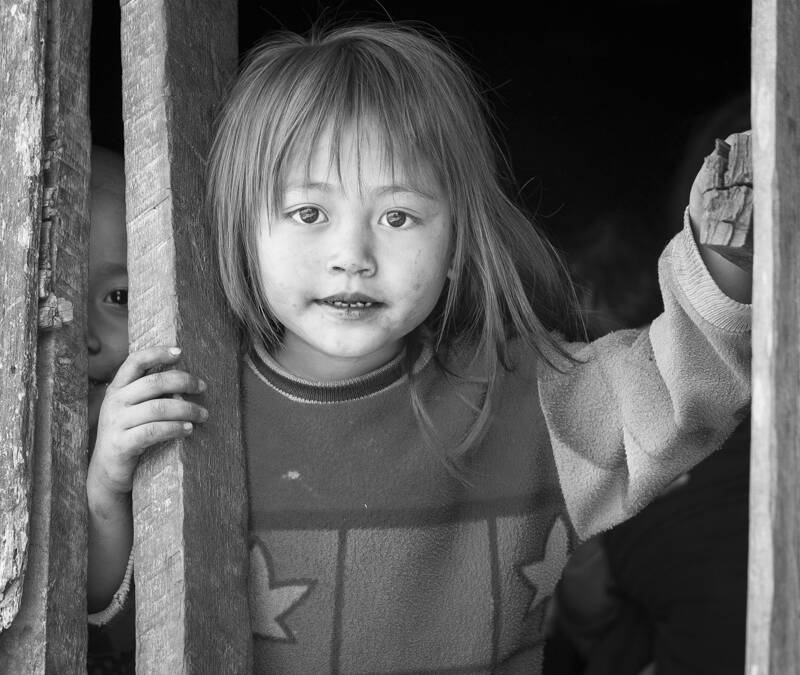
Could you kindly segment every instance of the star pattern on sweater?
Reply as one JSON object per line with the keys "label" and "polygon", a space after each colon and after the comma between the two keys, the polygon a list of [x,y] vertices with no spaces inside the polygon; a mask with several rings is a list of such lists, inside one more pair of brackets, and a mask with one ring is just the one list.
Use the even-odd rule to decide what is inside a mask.
{"label": "star pattern on sweater", "polygon": [[249,583],[251,624],[252,632],[260,637],[276,641],[294,643],[296,639],[294,634],[285,622],[287,615],[296,608],[312,589],[315,582],[311,580],[294,580],[281,583],[276,582],[271,558],[265,545],[257,539],[251,547]]}
{"label": "star pattern on sweater", "polygon": [[546,543],[544,555],[541,559],[520,567],[520,573],[528,584],[533,587],[534,593],[527,613],[531,614],[542,604],[546,602],[548,598],[552,596],[568,557],[569,538],[567,528],[561,516],[558,516],[550,530]]}

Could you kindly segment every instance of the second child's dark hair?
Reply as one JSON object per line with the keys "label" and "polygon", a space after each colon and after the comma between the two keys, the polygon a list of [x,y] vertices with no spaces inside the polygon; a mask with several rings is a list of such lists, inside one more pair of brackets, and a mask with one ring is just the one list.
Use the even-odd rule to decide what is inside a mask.
{"label": "second child's dark hair", "polygon": [[480,440],[489,423],[500,368],[513,369],[511,342],[520,342],[553,368],[570,361],[553,333],[562,319],[576,316],[574,292],[557,254],[503,187],[511,179],[503,153],[491,130],[491,117],[474,76],[443,40],[413,27],[391,23],[361,25],[314,31],[307,37],[285,32],[273,35],[250,53],[219,121],[209,163],[208,197],[217,228],[222,282],[232,308],[252,338],[273,349],[281,340],[281,327],[271,313],[261,284],[256,239],[262,214],[278,215],[285,177],[296,157],[308,157],[323,133],[331,132],[332,162],[338,167],[342,135],[351,131],[361,144],[369,131],[379,131],[390,167],[399,160],[413,181],[416,167],[429,167],[449,203],[452,221],[453,273],[434,312],[407,338],[407,370],[411,383],[412,406],[428,439],[436,437],[435,425],[427,416],[411,366],[427,344],[444,368],[452,351],[471,349],[485,378],[485,394],[469,433],[445,455],[456,463]]}

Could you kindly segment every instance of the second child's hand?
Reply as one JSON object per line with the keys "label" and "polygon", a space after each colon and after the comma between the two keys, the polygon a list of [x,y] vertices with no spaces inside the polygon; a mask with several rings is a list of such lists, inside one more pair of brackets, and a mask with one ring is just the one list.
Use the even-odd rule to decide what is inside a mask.
{"label": "second child's hand", "polygon": [[171,396],[175,394],[201,394],[207,387],[201,379],[182,370],[173,369],[147,374],[152,368],[173,366],[180,359],[180,351],[175,348],[155,347],[130,354],[108,387],[99,415],[96,443],[89,470],[90,478],[109,491],[117,493],[130,492],[135,468],[142,453],[154,444],[187,436],[192,432],[193,424],[205,421],[208,415],[206,409],[196,403]]}
{"label": "second child's hand", "polygon": [[[178,348],[155,347],[131,353],[127,358],[108,387],[100,410],[95,445],[88,468],[87,489],[89,520],[89,540],[87,597],[90,611],[98,611],[106,607],[123,579],[132,543],[131,493],[135,469],[142,454],[150,447],[158,443],[188,436],[192,432],[194,424],[204,422],[208,416],[206,409],[199,404],[174,396],[201,394],[207,387],[200,378],[173,367],[181,357]],[[158,372],[148,372],[155,368],[171,368]]]}

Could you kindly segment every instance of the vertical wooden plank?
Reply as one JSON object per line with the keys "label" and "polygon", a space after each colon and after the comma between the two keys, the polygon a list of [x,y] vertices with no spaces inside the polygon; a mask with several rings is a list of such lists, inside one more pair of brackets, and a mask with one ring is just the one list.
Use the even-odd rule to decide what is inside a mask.
{"label": "vertical wooden plank", "polygon": [[0,95],[2,102],[0,114],[0,486],[0,630],[7,629],[18,612],[22,597],[22,586],[28,553],[29,519],[31,489],[34,407],[36,396],[35,380],[36,330],[38,307],[36,288],[41,206],[40,184],[44,98],[44,40],[46,17],[43,0],[26,0],[0,12]]}
{"label": "vertical wooden plank", "polygon": [[[40,247],[40,273],[46,317],[40,305],[38,372],[40,399],[37,409],[36,453],[43,458],[42,471],[49,460],[49,494],[40,496],[49,503],[47,539],[48,566],[47,633],[47,673],[85,672],[87,637],[86,581],[87,517],[86,493],[87,451],[87,383],[86,306],[88,277],[89,199],[90,168],[89,69],[92,0],[49,0],[46,85],[43,240],[49,243],[48,249]],[[49,290],[47,277],[41,275],[43,269],[52,275]],[[47,389],[49,405],[42,406],[42,399]],[[40,501],[35,488],[34,499]]]}
{"label": "vertical wooden plank", "polygon": [[212,232],[202,210],[204,169],[214,115],[237,58],[236,3],[232,0],[187,3],[176,0],[122,0],[123,111],[125,134],[129,283],[129,331],[132,350],[158,344],[180,345],[184,352],[181,366],[208,381],[210,390],[204,398],[211,420],[196,427],[192,437],[150,451],[139,466],[133,489],[137,646],[137,672],[251,672],[251,650],[246,588],[247,560],[246,536],[247,510],[243,452],[239,426],[236,335],[218,286]]}
{"label": "vertical wooden plank", "polygon": [[0,636],[0,671],[12,673],[85,673],[86,633],[86,510],[85,501],[86,451],[86,363],[85,318],[88,242],[88,199],[90,140],[88,106],[89,48],[91,5],[89,0],[51,0],[47,4],[44,78],[44,115],[41,175],[41,212],[35,213],[39,232],[36,287],[29,296],[34,302],[38,299],[37,384],[36,425],[33,442],[33,482],[28,563],[21,606],[11,627]]}
{"label": "vertical wooden plank", "polygon": [[800,673],[800,0],[753,0],[752,78],[755,244],[754,270],[753,393],[747,658],[747,672],[751,675]]}

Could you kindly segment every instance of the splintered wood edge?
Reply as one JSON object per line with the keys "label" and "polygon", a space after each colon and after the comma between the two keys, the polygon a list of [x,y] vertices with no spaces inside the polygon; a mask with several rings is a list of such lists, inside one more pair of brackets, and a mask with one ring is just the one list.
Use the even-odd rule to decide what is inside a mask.
{"label": "splintered wood edge", "polygon": [[703,223],[698,237],[699,243],[714,250],[744,269],[752,269],[752,247],[753,203],[750,134],[738,133],[733,136],[730,143],[716,138],[714,152],[706,158],[703,170],[707,174],[706,187],[702,189]]}
{"label": "splintered wood edge", "polygon": [[735,137],[731,146],[731,151],[728,158],[728,163],[725,175],[725,182],[727,186],[736,185],[741,185],[752,186],[753,182],[752,153],[752,146],[751,135],[748,133],[738,133]]}
{"label": "splintered wood edge", "polygon": [[[705,157],[701,172],[702,183],[700,187],[703,193],[720,188],[724,186],[724,178],[727,165],[727,155],[719,152],[717,147],[712,153]],[[719,143],[719,138],[716,142]]]}

